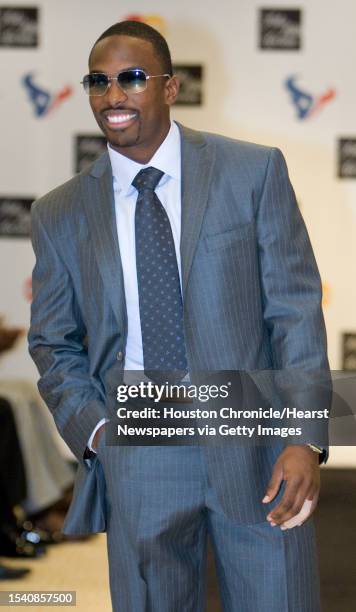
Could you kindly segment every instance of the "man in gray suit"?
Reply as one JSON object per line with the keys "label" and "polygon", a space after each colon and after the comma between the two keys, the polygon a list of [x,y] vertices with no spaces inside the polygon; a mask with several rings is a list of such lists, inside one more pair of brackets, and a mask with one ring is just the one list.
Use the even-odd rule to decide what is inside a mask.
{"label": "man in gray suit", "polygon": [[35,254],[30,351],[40,371],[39,389],[54,417],[61,434],[78,459],[79,466],[73,502],[66,523],[67,533],[107,532],[113,609],[122,612],[196,612],[204,609],[205,592],[204,575],[207,533],[213,544],[224,611],[318,612],[319,599],[313,526],[309,516],[316,506],[319,489],[319,448],[305,444],[241,445],[105,445],[103,431],[115,409],[116,388],[134,371],[153,379],[160,369],[189,381],[190,371],[219,371],[326,370],[327,366],[325,331],[321,310],[320,281],[307,233],[295,200],[282,154],[275,149],[194,131],[170,121],[169,107],[175,102],[179,88],[165,40],[153,29],[143,23],[123,22],[110,27],[96,42],[89,57],[89,74],[82,79],[96,120],[108,141],[108,150],[92,166],[36,202],[32,210],[32,232]]}

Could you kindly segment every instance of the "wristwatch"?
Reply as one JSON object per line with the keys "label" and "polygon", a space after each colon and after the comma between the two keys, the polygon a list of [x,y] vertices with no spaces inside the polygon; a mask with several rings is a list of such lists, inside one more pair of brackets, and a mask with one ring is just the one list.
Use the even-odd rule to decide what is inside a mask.
{"label": "wristwatch", "polygon": [[325,449],[323,449],[323,448],[311,443],[307,443],[306,445],[314,452],[318,454],[319,456],[319,464],[320,464],[324,461],[326,453]]}

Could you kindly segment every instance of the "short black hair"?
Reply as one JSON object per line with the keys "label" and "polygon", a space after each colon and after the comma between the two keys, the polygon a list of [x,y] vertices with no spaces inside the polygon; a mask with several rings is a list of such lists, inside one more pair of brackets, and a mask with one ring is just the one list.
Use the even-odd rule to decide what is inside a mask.
{"label": "short black hair", "polygon": [[102,40],[111,36],[122,35],[143,39],[151,43],[157,55],[161,61],[163,72],[168,74],[173,75],[173,70],[170,51],[167,43],[164,37],[154,28],[143,22],[130,20],[126,20],[114,24],[104,31],[95,42],[91,50],[89,57],[89,63],[94,49],[97,43]]}

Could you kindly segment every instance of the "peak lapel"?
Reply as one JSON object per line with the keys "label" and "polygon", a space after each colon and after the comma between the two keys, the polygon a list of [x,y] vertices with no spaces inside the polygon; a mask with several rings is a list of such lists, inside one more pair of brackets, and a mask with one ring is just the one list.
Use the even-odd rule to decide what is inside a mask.
{"label": "peak lapel", "polygon": [[178,123],[181,134],[182,160],[182,220],[181,243],[182,283],[184,294],[187,284],[194,254],[196,248],[207,203],[212,172],[215,159],[215,147],[212,143],[208,143],[202,133],[185,128]]}
{"label": "peak lapel", "polygon": [[111,167],[108,154],[104,154],[94,165],[89,175],[82,176],[84,195],[84,205],[93,245],[104,287],[109,298],[120,329],[126,329],[127,319],[122,265],[117,235],[116,220]]}

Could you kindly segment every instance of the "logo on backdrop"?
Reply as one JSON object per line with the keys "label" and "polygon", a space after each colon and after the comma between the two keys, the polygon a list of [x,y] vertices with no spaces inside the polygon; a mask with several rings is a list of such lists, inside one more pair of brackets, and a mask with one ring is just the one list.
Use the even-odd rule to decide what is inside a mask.
{"label": "logo on backdrop", "polygon": [[200,65],[174,65],[173,68],[174,72],[177,76],[180,82],[180,90],[175,104],[188,106],[189,105],[195,106],[202,105],[203,99],[202,87],[203,77],[203,67]]}
{"label": "logo on backdrop", "polygon": [[34,81],[34,73],[26,73],[22,79],[22,84],[26,91],[29,100],[32,106],[35,116],[39,118],[46,116],[63,103],[66,99],[72,95],[73,91],[72,87],[69,85],[62,87],[59,91],[52,93],[48,90],[42,87]]}
{"label": "logo on backdrop", "polygon": [[300,87],[297,82],[297,77],[294,75],[289,77],[285,80],[284,85],[289,95],[290,101],[295,107],[297,118],[300,120],[304,120],[309,118],[319,112],[330,102],[335,98],[336,92],[334,88],[329,88],[322,93],[317,95],[305,89],[304,87]]}
{"label": "logo on backdrop", "polygon": [[166,22],[164,18],[159,15],[155,14],[138,14],[130,14],[123,17],[122,20],[127,20],[143,22],[159,31],[164,37],[166,33]]}
{"label": "logo on backdrop", "polygon": [[38,46],[38,18],[39,12],[38,8],[28,7],[0,7],[0,47],[18,47],[25,48]]}
{"label": "logo on backdrop", "polygon": [[298,9],[260,9],[260,18],[259,45],[261,50],[297,50],[301,49],[302,10]]}
{"label": "logo on backdrop", "polygon": [[85,134],[75,136],[75,172],[80,172],[85,169],[97,158],[105,151],[107,150],[106,144],[107,144],[105,137],[99,135]]}
{"label": "logo on backdrop", "polygon": [[356,333],[344,333],[342,338],[343,346],[343,354],[342,369],[350,371],[356,371]]}
{"label": "logo on backdrop", "polygon": [[35,198],[31,197],[24,198],[20,197],[12,197],[0,196],[0,236],[10,238],[8,237],[17,238],[28,237],[30,234],[30,213],[31,205]]}
{"label": "logo on backdrop", "polygon": [[356,178],[356,138],[341,138],[338,142],[338,178]]}

